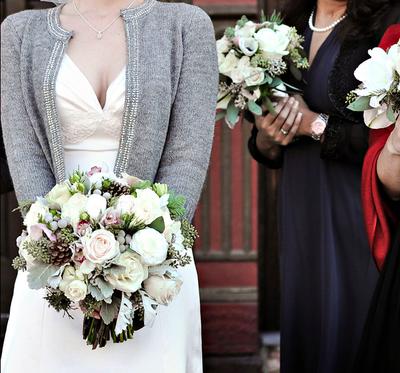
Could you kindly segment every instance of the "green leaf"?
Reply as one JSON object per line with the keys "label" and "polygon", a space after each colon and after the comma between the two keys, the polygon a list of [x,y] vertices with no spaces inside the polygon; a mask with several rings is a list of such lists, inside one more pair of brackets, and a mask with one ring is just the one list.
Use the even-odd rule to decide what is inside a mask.
{"label": "green leaf", "polygon": [[284,82],[279,78],[275,77],[272,82],[270,86],[270,88],[275,88]]}
{"label": "green leaf", "polygon": [[264,102],[266,106],[269,113],[274,114],[275,114],[275,109],[272,102],[269,97],[266,97]]}
{"label": "green leaf", "polygon": [[97,277],[94,282],[97,286],[101,292],[104,298],[110,298],[112,295],[114,291],[113,287],[101,277]]}
{"label": "green leaf", "polygon": [[273,81],[273,79],[269,74],[265,73],[265,75],[264,80],[259,84],[262,85],[267,84],[271,84]]}
{"label": "green leaf", "polygon": [[236,125],[239,116],[240,110],[235,106],[233,101],[231,101],[228,106],[227,110],[227,114],[226,119],[229,126],[232,127]]}
{"label": "green leaf", "polygon": [[360,112],[364,111],[370,108],[369,101],[370,103],[370,97],[366,96],[364,96],[357,98],[355,101],[350,104],[349,104],[347,108],[353,111]]}
{"label": "green leaf", "polygon": [[389,104],[387,111],[386,116],[387,114],[387,119],[392,123],[396,122],[396,119],[394,111],[392,106],[390,105]]}
{"label": "green leaf", "polygon": [[149,226],[149,227],[154,229],[160,233],[163,233],[165,229],[165,225],[164,218],[161,216],[160,216],[152,222]]}
{"label": "green leaf", "polygon": [[58,272],[60,268],[56,266],[39,262],[37,262],[29,269],[27,278],[29,287],[32,289],[37,290],[44,288],[48,285],[48,280]]}
{"label": "green leaf", "polygon": [[254,114],[258,116],[261,116],[262,114],[262,108],[254,101],[249,101],[248,103],[248,107],[250,111]]}
{"label": "green leaf", "polygon": [[115,318],[117,316],[120,303],[118,300],[112,300],[114,301],[110,304],[103,302],[102,303],[100,310],[100,315],[103,321],[106,325],[109,325]]}
{"label": "green leaf", "polygon": [[174,218],[178,218],[184,216],[186,212],[185,206],[186,202],[186,198],[184,196],[178,195],[173,192],[171,192],[169,197],[168,204],[168,208],[172,217]]}
{"label": "green leaf", "polygon": [[102,293],[98,287],[91,284],[89,284],[88,287],[89,294],[93,296],[93,298],[97,301],[101,301],[105,299],[104,295]]}

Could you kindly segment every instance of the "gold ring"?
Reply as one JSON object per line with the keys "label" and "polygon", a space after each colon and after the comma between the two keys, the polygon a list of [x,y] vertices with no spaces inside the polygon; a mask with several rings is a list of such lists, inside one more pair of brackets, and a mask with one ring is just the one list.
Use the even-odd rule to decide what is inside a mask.
{"label": "gold ring", "polygon": [[280,132],[285,136],[287,136],[289,132],[290,131],[287,131],[282,128],[281,127]]}

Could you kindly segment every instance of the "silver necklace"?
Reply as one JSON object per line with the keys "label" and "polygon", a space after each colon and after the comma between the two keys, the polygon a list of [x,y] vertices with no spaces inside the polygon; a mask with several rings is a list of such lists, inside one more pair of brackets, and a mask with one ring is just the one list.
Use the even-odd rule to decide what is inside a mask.
{"label": "silver necklace", "polygon": [[[89,20],[80,12],[76,4],[75,0],[73,0],[73,4],[76,12],[81,19],[95,32],[96,32],[96,36],[99,41],[103,38],[103,34],[120,18],[120,14],[110,23],[103,29],[99,30],[91,24]],[[131,8],[132,6],[136,1],[137,0],[133,0],[129,5],[127,9]]]}
{"label": "silver necklace", "polygon": [[317,28],[313,23],[314,14],[314,10],[313,10],[310,16],[309,21],[309,26],[312,31],[321,33],[329,31],[335,27],[347,17],[347,14],[345,14],[337,20],[335,21],[330,25],[326,27],[322,28]]}

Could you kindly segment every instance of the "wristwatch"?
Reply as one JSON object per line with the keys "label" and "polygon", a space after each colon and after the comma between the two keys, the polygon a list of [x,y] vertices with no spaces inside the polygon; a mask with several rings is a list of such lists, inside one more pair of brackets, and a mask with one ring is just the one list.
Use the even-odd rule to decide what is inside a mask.
{"label": "wristwatch", "polygon": [[328,124],[329,116],[325,114],[319,114],[317,118],[311,123],[311,137],[316,141],[320,141],[325,131],[327,124]]}

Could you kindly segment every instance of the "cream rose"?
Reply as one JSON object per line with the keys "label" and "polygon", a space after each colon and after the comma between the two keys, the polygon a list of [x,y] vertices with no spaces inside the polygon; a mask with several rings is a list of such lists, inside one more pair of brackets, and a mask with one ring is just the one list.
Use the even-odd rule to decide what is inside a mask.
{"label": "cream rose", "polygon": [[232,45],[231,41],[225,36],[224,35],[221,39],[217,40],[217,49],[218,53],[222,54],[226,53],[231,49]]}
{"label": "cream rose", "polygon": [[97,220],[95,221],[99,220],[100,216],[104,213],[107,207],[107,200],[102,196],[97,194],[93,194],[88,197],[86,205],[86,211],[92,219]]}
{"label": "cream rose", "polygon": [[119,248],[119,244],[112,233],[108,231],[103,229],[99,229],[86,236],[82,237],[83,249],[83,253],[86,259],[93,263],[98,264],[102,264],[116,257],[120,253]]}
{"label": "cream rose", "polygon": [[226,56],[225,58],[219,66],[219,72],[222,74],[230,77],[230,74],[235,68],[236,70],[239,60],[240,59],[236,57],[235,53],[232,49]]}
{"label": "cream rose", "polygon": [[170,279],[163,276],[153,275],[144,281],[144,288],[148,295],[154,299],[158,303],[164,305],[168,305],[179,293],[182,285],[182,281],[178,279]]}
{"label": "cream rose", "polygon": [[289,53],[287,50],[290,41],[288,37],[284,34],[280,32],[277,32],[269,28],[264,28],[255,33],[255,39],[258,41],[260,50],[261,50],[266,58],[281,58]]}
{"label": "cream rose", "polygon": [[112,273],[111,269],[111,272],[105,276],[106,280],[116,289],[125,292],[132,293],[136,291],[141,288],[141,284],[148,276],[148,272],[147,267],[142,264],[140,256],[130,251],[126,251],[118,257],[118,258],[114,263],[120,266],[126,267],[124,273]]}
{"label": "cream rose", "polygon": [[28,212],[25,217],[24,222],[24,224],[27,228],[29,234],[30,232],[30,228],[31,226],[39,223],[39,218],[40,216],[44,217],[48,212],[49,214],[49,207],[46,205],[44,203],[41,199],[39,199],[34,203],[32,204]]}
{"label": "cream rose", "polygon": [[135,198],[131,195],[123,195],[118,198],[117,206],[116,204],[116,210],[117,210],[122,214],[124,214],[129,213],[129,214],[133,213],[135,204]]}
{"label": "cream rose", "polygon": [[74,267],[69,265],[64,270],[61,281],[59,287],[61,291],[63,291],[67,298],[74,302],[78,302],[82,300],[86,297],[87,293],[87,286],[85,282],[84,283],[84,278],[83,274],[79,271],[75,271]]}
{"label": "cream rose", "polygon": [[80,214],[86,210],[86,206],[88,198],[84,195],[80,193],[75,193],[63,206],[61,217],[62,219],[66,219],[70,221],[75,231],[80,220]]}
{"label": "cream rose", "polygon": [[162,234],[155,230],[151,228],[146,228],[141,230],[134,234],[130,243],[131,249],[138,253],[141,257],[143,263],[149,266],[154,266],[160,264],[166,260],[168,248],[168,244],[165,238]]}
{"label": "cream rose", "polygon": [[65,203],[71,198],[72,194],[71,194],[69,186],[65,183],[60,183],[62,184],[56,184],[52,189],[46,196],[46,200],[48,201],[50,205],[55,207],[58,208],[62,208]]}
{"label": "cream rose", "polygon": [[146,224],[149,224],[159,217],[163,215],[162,200],[153,190],[149,189],[145,189],[141,190],[136,190],[137,196],[134,200],[133,212],[138,219],[142,221]]}

